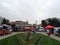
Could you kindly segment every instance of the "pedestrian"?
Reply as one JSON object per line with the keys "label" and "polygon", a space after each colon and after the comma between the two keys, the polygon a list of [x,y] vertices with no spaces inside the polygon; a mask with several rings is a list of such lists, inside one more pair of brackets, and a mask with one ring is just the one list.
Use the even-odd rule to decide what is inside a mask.
{"label": "pedestrian", "polygon": [[47,30],[47,34],[49,37],[50,33],[50,30],[48,28]]}
{"label": "pedestrian", "polygon": [[35,29],[36,28],[32,27],[32,32],[35,33]]}

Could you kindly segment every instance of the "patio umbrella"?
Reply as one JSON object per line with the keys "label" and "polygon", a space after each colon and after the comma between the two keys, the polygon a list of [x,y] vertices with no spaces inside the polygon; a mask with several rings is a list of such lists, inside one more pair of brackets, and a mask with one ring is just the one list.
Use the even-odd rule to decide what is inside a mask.
{"label": "patio umbrella", "polygon": [[55,27],[51,25],[47,25],[47,26],[44,27],[46,28],[53,28]]}

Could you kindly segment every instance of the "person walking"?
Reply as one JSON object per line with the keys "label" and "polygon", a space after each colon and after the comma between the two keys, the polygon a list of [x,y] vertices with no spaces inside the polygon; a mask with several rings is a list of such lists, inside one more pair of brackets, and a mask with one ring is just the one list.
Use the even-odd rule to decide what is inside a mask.
{"label": "person walking", "polygon": [[31,29],[32,27],[32,32],[35,33],[35,29],[32,25]]}
{"label": "person walking", "polygon": [[50,30],[48,28],[47,30],[47,34],[49,37],[50,33]]}

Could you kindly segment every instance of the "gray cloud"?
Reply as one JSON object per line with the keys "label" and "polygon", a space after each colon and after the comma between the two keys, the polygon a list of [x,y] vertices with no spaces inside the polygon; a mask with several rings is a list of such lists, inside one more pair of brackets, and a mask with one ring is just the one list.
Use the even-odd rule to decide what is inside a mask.
{"label": "gray cloud", "polygon": [[41,20],[46,18],[53,17],[60,17],[60,7],[59,3],[60,5],[60,0],[0,0],[0,16],[5,17],[11,20],[11,21],[14,20],[23,20],[24,21],[29,20],[30,24],[31,22],[34,23],[35,23],[35,20],[39,21],[38,22],[39,24]]}

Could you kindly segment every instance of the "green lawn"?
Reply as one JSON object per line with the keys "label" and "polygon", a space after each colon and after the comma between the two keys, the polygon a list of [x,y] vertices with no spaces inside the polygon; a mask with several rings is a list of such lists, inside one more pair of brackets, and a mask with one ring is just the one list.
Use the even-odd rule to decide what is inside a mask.
{"label": "green lawn", "polygon": [[[39,45],[60,45],[60,41],[58,41],[47,36],[46,36],[36,33],[35,34],[33,33],[30,34],[29,42],[27,43],[26,39],[28,34],[26,33],[20,33],[22,34],[17,34],[8,38],[1,40],[0,41],[0,45],[18,45],[22,44],[20,45],[24,44],[22,45],[36,45],[36,43]],[[41,37],[40,40],[39,39],[38,41],[39,37]],[[20,44],[19,44],[19,43],[20,43]]]}

